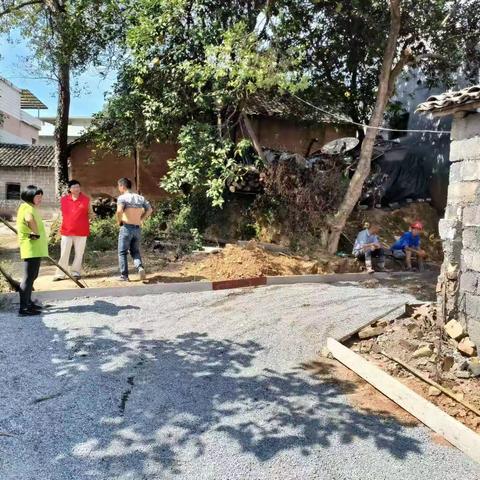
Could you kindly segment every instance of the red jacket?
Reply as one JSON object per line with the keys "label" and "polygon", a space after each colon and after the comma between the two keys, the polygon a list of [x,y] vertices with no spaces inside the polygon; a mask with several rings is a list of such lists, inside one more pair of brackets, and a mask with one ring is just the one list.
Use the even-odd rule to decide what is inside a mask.
{"label": "red jacket", "polygon": [[79,198],[75,201],[70,193],[61,198],[61,203],[62,223],[60,233],[64,236],[89,236],[90,231],[89,220],[89,212],[90,198],[80,192]]}

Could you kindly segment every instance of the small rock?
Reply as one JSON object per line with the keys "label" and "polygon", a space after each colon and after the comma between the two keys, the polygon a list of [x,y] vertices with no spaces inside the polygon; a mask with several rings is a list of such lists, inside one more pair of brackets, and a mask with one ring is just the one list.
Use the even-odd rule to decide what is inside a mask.
{"label": "small rock", "polygon": [[465,417],[467,413],[464,409],[460,409],[457,414],[458,417],[463,418]]}
{"label": "small rock", "polygon": [[321,356],[325,358],[333,358],[333,356],[329,349],[326,346],[322,348],[321,352]]}
{"label": "small rock", "polygon": [[418,358],[427,357],[431,356],[433,349],[432,345],[425,345],[416,350],[412,355],[412,358]]}
{"label": "small rock", "polygon": [[428,395],[431,396],[437,396],[441,395],[442,392],[437,388],[433,386],[430,386],[428,390]]}
{"label": "small rock", "polygon": [[377,328],[378,327],[387,327],[389,324],[390,323],[386,320],[381,320],[376,323]]}
{"label": "small rock", "polygon": [[445,332],[452,338],[456,340],[457,340],[462,337],[464,333],[463,327],[458,321],[451,319],[444,327]]}
{"label": "small rock", "polygon": [[459,342],[458,347],[457,347],[459,351],[465,355],[470,357],[475,355],[476,353],[476,345],[471,341],[469,337],[465,337]]}
{"label": "small rock", "polygon": [[455,371],[455,376],[458,378],[462,379],[466,379],[470,378],[470,372],[461,370],[460,370],[456,372]]}
{"label": "small rock", "polygon": [[479,357],[475,357],[473,358],[472,358],[468,368],[473,377],[480,377],[480,359]]}
{"label": "small rock", "polygon": [[464,393],[462,392],[458,392],[460,393],[456,393],[456,398],[459,400],[463,400],[464,398]]}
{"label": "small rock", "polygon": [[[380,344],[376,342],[375,341],[372,345],[372,352],[374,352],[376,354],[380,354],[382,350],[382,348]],[[379,357],[383,358],[382,356]]]}
{"label": "small rock", "polygon": [[444,372],[448,371],[453,367],[454,363],[454,357],[452,356],[445,356],[442,361],[442,363],[441,367]]}
{"label": "small rock", "polygon": [[478,428],[480,424],[480,417],[476,417],[471,420],[471,424],[473,428]]}
{"label": "small rock", "polygon": [[416,350],[417,349],[417,345],[414,343],[408,340],[404,339],[400,339],[398,342],[399,345],[406,350],[410,352],[412,352]]}
{"label": "small rock", "polygon": [[370,353],[372,349],[372,343],[370,342],[363,342],[360,346],[360,353]]}
{"label": "small rock", "polygon": [[358,335],[360,339],[366,339],[381,335],[385,332],[384,328],[380,327],[366,327],[358,332]]}

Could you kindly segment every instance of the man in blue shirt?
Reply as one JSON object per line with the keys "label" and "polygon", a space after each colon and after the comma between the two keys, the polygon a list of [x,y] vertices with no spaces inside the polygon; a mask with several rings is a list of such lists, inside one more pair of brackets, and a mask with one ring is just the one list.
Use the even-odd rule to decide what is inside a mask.
{"label": "man in blue shirt", "polygon": [[383,249],[380,241],[378,235],[380,229],[378,225],[372,225],[359,232],[356,239],[353,250],[353,255],[358,259],[364,261],[367,268],[367,273],[373,273],[374,271],[372,263],[372,258],[376,258],[378,271],[383,271],[385,266],[385,258]]}
{"label": "man in blue shirt", "polygon": [[422,223],[417,221],[411,224],[409,231],[403,233],[402,236],[391,246],[393,257],[405,260],[407,270],[412,270],[412,257],[416,256],[418,267],[419,270],[423,270],[423,260],[426,256],[426,252],[420,248],[420,233],[423,229]]}

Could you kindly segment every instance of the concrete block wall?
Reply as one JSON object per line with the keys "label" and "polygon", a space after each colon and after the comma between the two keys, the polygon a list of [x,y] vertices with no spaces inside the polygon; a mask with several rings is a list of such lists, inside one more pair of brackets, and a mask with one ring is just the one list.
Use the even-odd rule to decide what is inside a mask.
{"label": "concrete block wall", "polygon": [[448,202],[444,218],[440,222],[440,235],[443,241],[445,257],[437,289],[442,312],[446,313],[446,321],[454,318],[463,323],[473,341],[480,347],[480,113],[471,113],[461,117],[454,118],[452,130],[450,182],[448,192]]}
{"label": "concrete block wall", "polygon": [[21,190],[28,185],[33,184],[41,188],[44,192],[43,203],[45,207],[54,207],[57,203],[55,196],[55,176],[53,168],[12,168],[0,167],[0,209],[13,214],[18,206],[18,201],[6,200],[6,187],[7,183],[20,183]]}

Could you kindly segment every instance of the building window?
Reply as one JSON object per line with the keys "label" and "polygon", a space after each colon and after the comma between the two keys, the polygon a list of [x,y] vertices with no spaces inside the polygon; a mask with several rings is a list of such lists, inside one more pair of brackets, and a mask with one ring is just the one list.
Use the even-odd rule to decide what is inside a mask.
{"label": "building window", "polygon": [[6,199],[9,200],[19,200],[20,198],[21,186],[19,183],[7,183],[6,186]]}

